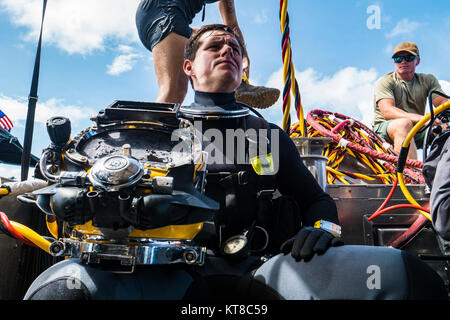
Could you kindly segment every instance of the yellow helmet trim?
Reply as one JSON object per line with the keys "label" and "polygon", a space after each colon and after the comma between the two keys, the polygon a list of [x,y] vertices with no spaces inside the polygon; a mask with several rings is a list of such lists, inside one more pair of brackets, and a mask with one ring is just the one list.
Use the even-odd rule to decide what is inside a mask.
{"label": "yellow helmet trim", "polygon": [[191,240],[202,230],[203,226],[203,222],[194,224],[186,225],[171,225],[155,229],[147,230],[143,230],[135,229],[130,233],[128,237],[133,238],[145,238],[166,239],[170,239]]}
{"label": "yellow helmet trim", "polygon": [[[159,228],[145,230],[133,229],[128,236],[130,238],[143,238],[166,239],[170,239],[191,240],[202,230],[203,226],[203,222],[199,223],[184,225],[171,225]],[[92,220],[82,225],[78,225],[74,227],[74,230],[86,235],[103,235],[96,227],[92,225]]]}

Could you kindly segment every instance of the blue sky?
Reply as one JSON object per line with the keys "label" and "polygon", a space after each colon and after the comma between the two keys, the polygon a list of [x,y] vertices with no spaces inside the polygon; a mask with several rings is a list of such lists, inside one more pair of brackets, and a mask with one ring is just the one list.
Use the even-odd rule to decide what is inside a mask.
{"label": "blue sky", "polygon": [[[396,44],[405,41],[415,41],[419,46],[422,61],[416,72],[433,73],[440,81],[445,92],[450,93],[450,66],[447,62],[450,50],[450,23],[448,19],[450,8],[448,0],[421,1],[417,0],[378,1],[326,0],[290,0],[288,4],[294,65],[305,112],[316,108],[338,112],[370,124],[372,117],[372,90],[377,78],[393,69],[391,54]],[[89,117],[116,100],[154,101],[158,90],[151,53],[144,48],[137,36],[134,18],[138,0],[49,0],[44,28],[39,94],[32,152],[38,156],[49,143],[44,122],[53,115],[64,115],[71,118],[73,135],[91,125]],[[11,132],[23,143],[28,95],[30,87],[42,7],[42,0],[0,0],[0,107],[16,125]],[[281,32],[279,18],[279,2],[274,0],[235,0],[238,20],[247,44],[251,62],[250,83],[282,88]],[[204,23],[222,22],[215,3],[206,7],[206,18],[203,23],[199,13],[192,25],[197,27]],[[281,124],[282,118],[281,100],[263,113],[271,122]],[[19,177],[20,168],[0,164],[0,175]],[[190,89],[184,103],[192,103],[192,92]]]}

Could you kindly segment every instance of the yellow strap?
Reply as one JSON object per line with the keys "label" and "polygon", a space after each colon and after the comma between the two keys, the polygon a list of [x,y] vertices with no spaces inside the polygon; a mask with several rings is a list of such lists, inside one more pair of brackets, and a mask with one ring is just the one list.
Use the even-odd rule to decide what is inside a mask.
{"label": "yellow strap", "polygon": [[274,173],[274,171],[273,158],[271,153],[265,155],[265,159],[264,164],[261,160],[261,156],[257,156],[250,159],[250,162],[255,172],[259,175],[269,175]]}

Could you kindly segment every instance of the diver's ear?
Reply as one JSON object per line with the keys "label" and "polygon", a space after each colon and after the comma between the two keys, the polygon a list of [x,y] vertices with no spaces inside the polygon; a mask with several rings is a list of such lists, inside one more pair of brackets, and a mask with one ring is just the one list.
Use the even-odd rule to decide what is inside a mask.
{"label": "diver's ear", "polygon": [[183,69],[185,73],[188,77],[191,77],[193,73],[192,66],[192,62],[190,60],[186,59],[183,64]]}

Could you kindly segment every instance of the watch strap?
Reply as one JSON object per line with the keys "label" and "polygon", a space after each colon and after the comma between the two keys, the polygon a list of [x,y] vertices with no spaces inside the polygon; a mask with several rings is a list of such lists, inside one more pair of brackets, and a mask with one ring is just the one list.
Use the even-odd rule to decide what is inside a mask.
{"label": "watch strap", "polygon": [[336,237],[341,237],[341,226],[325,220],[319,220],[314,223],[314,228],[319,228],[324,230],[330,233]]}

